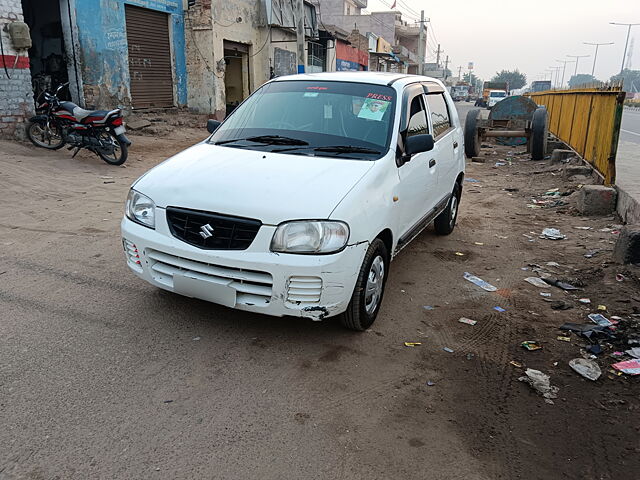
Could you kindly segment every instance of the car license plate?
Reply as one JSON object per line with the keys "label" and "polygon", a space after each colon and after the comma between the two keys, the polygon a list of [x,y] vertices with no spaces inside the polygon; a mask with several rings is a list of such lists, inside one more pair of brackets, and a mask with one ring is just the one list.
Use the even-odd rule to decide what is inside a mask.
{"label": "car license plate", "polygon": [[196,278],[180,274],[174,274],[173,279],[174,292],[186,296],[200,299],[233,308],[236,304],[236,290],[229,286],[232,282],[226,284],[222,284]]}
{"label": "car license plate", "polygon": [[119,126],[114,129],[115,134],[118,135],[125,133],[125,131],[126,131],[124,126]]}

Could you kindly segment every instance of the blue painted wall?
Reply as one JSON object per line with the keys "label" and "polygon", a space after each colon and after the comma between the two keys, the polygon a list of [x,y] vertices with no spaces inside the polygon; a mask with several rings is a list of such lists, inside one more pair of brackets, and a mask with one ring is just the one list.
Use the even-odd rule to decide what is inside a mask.
{"label": "blue painted wall", "polygon": [[186,70],[184,13],[181,0],[75,0],[76,25],[78,36],[80,62],[82,66],[82,78],[85,89],[85,102],[100,107],[112,106],[115,100],[119,106],[130,106],[128,51],[124,5],[128,4],[168,13],[170,17],[170,31],[172,46],[176,99],[177,105],[187,105],[187,75]]}

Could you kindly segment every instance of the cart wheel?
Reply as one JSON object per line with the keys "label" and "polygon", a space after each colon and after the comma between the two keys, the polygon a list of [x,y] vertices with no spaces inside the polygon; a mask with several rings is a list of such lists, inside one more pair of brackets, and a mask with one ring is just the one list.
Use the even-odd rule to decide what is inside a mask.
{"label": "cart wheel", "polygon": [[540,107],[535,110],[532,117],[530,141],[531,145],[530,149],[533,160],[543,160],[546,153],[547,146],[548,126],[548,115],[545,107]]}
{"label": "cart wheel", "polygon": [[477,124],[480,117],[481,111],[480,109],[475,109],[469,111],[466,117],[464,134],[465,148],[465,153],[468,158],[477,157],[480,152],[480,139]]}

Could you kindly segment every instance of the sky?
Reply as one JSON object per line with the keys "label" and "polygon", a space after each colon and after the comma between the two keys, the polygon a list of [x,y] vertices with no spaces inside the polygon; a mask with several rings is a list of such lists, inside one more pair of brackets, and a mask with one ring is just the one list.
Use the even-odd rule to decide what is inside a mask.
{"label": "sky", "polygon": [[[492,0],[397,0],[396,9],[403,13],[403,18],[409,22],[419,19],[420,10],[425,10],[425,16],[431,21],[428,25],[428,62],[435,62],[434,52],[440,42],[445,57],[450,56],[450,69],[456,74],[460,65],[465,73],[469,61],[474,63],[474,74],[486,80],[502,69],[510,70],[517,69],[526,74],[528,82],[548,78],[551,73],[544,71],[551,67],[563,65],[556,60],[574,60],[566,55],[591,55],[578,61],[578,73],[591,73],[595,48],[581,42],[615,42],[615,45],[599,46],[595,74],[599,80],[607,80],[619,71],[622,63],[627,27],[609,25],[609,22],[640,23],[640,0],[528,0],[524,1]],[[640,71],[640,25],[632,28],[630,38],[636,38],[631,67]],[[393,0],[368,0],[368,12],[389,10]],[[575,63],[567,63],[565,75],[565,84],[575,70]]]}

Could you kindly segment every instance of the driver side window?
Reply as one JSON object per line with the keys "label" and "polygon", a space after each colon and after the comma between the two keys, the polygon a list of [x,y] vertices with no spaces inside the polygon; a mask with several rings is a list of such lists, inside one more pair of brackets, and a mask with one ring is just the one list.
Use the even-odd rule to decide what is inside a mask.
{"label": "driver side window", "polygon": [[418,95],[411,100],[409,120],[407,131],[407,137],[416,135],[429,133],[429,130],[425,108],[423,99],[423,95]]}

